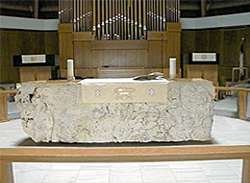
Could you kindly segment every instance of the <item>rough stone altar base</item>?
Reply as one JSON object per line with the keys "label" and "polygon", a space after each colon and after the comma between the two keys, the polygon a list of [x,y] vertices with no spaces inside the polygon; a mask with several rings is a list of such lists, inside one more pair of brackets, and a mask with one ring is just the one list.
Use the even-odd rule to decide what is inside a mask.
{"label": "rough stone altar base", "polygon": [[167,89],[167,101],[160,103],[123,103],[83,104],[81,98],[81,85],[76,82],[39,82],[23,83],[20,88],[16,97],[16,102],[21,111],[22,123],[25,132],[36,142],[67,142],[71,143],[76,142],[80,143],[109,142],[132,142],[169,141],[208,140],[211,136],[211,131],[213,120],[213,109],[214,89],[211,82],[200,80],[199,81],[181,82],[170,82],[166,85]]}

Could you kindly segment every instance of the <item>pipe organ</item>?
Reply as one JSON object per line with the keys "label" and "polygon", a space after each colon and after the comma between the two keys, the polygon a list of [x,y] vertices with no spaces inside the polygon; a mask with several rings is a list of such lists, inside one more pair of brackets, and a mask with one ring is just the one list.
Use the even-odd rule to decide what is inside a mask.
{"label": "pipe organ", "polygon": [[67,77],[67,59],[74,59],[75,76],[84,78],[87,77],[100,78],[109,77],[132,77],[145,74],[156,71],[163,72],[166,77],[169,77],[169,58],[176,58],[176,70],[180,77],[180,48],[181,36],[180,11],[180,0],[59,0],[59,16],[60,22],[58,27],[59,37],[60,75],[63,79]]}
{"label": "pipe organ", "polygon": [[73,32],[92,32],[92,40],[146,40],[148,37],[148,31],[166,31],[166,23],[178,23],[180,20],[180,0],[59,0],[59,15],[60,23],[73,23]]}

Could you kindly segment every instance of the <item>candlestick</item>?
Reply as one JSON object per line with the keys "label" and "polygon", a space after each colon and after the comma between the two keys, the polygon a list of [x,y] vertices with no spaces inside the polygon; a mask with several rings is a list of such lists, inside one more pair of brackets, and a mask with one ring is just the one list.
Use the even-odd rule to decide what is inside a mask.
{"label": "candlestick", "polygon": [[74,73],[74,66],[73,59],[68,59],[67,62],[67,79],[70,81],[74,81],[75,80]]}
{"label": "candlestick", "polygon": [[176,78],[176,58],[170,58],[169,61],[169,72],[170,80],[175,80]]}

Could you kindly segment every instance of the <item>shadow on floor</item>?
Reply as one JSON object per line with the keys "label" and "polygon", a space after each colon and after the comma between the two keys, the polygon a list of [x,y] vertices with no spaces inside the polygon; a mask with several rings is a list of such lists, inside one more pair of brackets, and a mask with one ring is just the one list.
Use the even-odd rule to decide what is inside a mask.
{"label": "shadow on floor", "polygon": [[175,142],[149,142],[145,143],[133,142],[113,143],[61,143],[63,142],[55,143],[50,142],[48,143],[44,143],[42,142],[38,143],[34,142],[31,138],[28,138],[21,141],[21,142],[16,145],[19,147],[23,147],[21,146],[28,147],[35,147],[33,146],[40,147],[38,146],[47,147],[45,146],[49,147],[53,146],[54,147],[136,147],[141,146],[139,147],[148,146],[181,146],[200,145],[211,145],[220,144],[213,139],[208,141],[195,141]]}

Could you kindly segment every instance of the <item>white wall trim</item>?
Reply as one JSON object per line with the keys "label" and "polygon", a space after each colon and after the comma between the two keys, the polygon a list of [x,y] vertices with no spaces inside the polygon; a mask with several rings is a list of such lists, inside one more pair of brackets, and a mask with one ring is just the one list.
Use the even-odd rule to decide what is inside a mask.
{"label": "white wall trim", "polygon": [[58,30],[58,19],[43,19],[25,18],[16,17],[6,16],[0,16],[0,28],[13,29],[29,30],[48,31],[54,31]]}
{"label": "white wall trim", "polygon": [[181,19],[182,29],[204,29],[217,28],[228,27],[243,26],[250,25],[250,13],[242,13],[238,14],[234,14],[218,16],[205,17],[199,18],[183,18]]}
{"label": "white wall trim", "polygon": [[[228,15],[218,16],[207,17],[197,18],[181,18],[182,29],[191,29],[195,30],[198,29],[202,29],[219,28],[226,27],[243,26],[250,25],[250,12],[248,13],[232,14]],[[57,31],[58,29],[58,19],[43,19],[25,18],[6,16],[0,16],[0,28],[13,29],[29,30],[48,31]]]}

